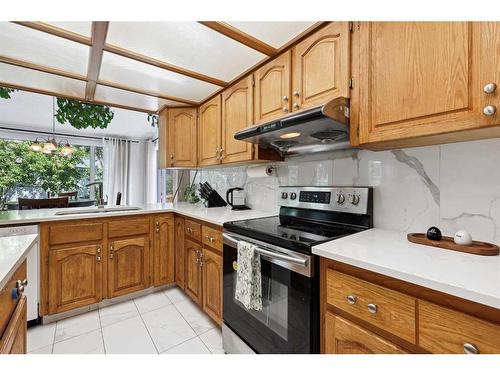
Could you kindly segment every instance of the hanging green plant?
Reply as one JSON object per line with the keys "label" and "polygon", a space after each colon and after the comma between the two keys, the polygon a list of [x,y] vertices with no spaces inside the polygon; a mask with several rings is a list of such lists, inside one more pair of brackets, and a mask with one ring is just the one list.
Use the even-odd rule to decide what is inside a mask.
{"label": "hanging green plant", "polygon": [[17,90],[9,88],[4,87],[0,87],[0,98],[6,99],[10,99],[11,98],[10,94],[16,91],[18,91]]}
{"label": "hanging green plant", "polygon": [[86,103],[81,101],[61,98],[57,98],[57,102],[58,108],[55,116],[58,122],[62,124],[67,122],[76,129],[84,129],[90,127],[94,129],[98,128],[105,129],[113,119],[114,115],[113,111],[109,107],[100,105]]}
{"label": "hanging green plant", "polygon": [[153,128],[158,127],[158,115],[154,114],[148,114],[148,121]]}

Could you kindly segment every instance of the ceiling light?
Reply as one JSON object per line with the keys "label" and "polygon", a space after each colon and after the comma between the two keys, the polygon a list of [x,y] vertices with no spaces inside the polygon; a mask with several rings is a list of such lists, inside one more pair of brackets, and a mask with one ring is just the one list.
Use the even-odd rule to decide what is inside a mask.
{"label": "ceiling light", "polygon": [[287,133],[280,135],[280,138],[285,139],[295,138],[300,136],[302,134],[299,132],[289,132],[291,133]]}
{"label": "ceiling light", "polygon": [[74,152],[74,150],[72,146],[67,142],[66,143],[62,148],[60,151],[60,154],[63,156],[71,156]]}
{"label": "ceiling light", "polygon": [[42,151],[42,145],[37,141],[39,140],[35,140],[29,147],[31,151],[35,152],[39,152]]}
{"label": "ceiling light", "polygon": [[49,140],[45,143],[44,143],[42,151],[47,154],[51,153],[52,151],[56,150],[57,146],[55,139],[47,139]]}

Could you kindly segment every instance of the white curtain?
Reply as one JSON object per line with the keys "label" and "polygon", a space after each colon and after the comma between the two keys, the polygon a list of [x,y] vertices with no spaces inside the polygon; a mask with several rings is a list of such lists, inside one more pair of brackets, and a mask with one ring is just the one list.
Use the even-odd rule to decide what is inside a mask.
{"label": "white curtain", "polygon": [[146,184],[145,199],[146,203],[157,203],[158,199],[157,194],[157,142],[152,142],[151,140],[147,140],[146,171]]}
{"label": "white curtain", "polygon": [[103,147],[104,179],[104,199],[108,198],[108,204],[113,205],[115,204],[118,192],[122,192],[121,204],[130,204],[130,141],[114,138],[103,139]]}

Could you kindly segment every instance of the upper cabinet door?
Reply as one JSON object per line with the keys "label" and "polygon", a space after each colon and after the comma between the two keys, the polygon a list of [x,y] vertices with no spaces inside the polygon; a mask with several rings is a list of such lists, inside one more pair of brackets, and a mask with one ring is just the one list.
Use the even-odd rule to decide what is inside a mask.
{"label": "upper cabinet door", "polygon": [[196,108],[173,108],[168,110],[169,146],[170,158],[171,162],[168,166],[183,167],[195,167],[197,163],[197,112]]}
{"label": "upper cabinet door", "polygon": [[348,22],[333,22],[296,45],[293,49],[293,65],[292,110],[296,111],[321,105],[336,97],[349,97],[349,78],[350,35]]}
{"label": "upper cabinet door", "polygon": [[219,155],[220,157],[221,140],[222,136],[221,131],[221,98],[219,94],[216,97],[199,107],[199,132],[198,136],[199,164],[201,166],[220,164]]}
{"label": "upper cabinet door", "polygon": [[222,163],[228,163],[252,160],[253,154],[253,144],[242,141],[234,140],[234,134],[238,131],[253,125],[253,76],[251,75],[222,92]]}
{"label": "upper cabinet door", "polygon": [[[498,79],[498,60],[500,36],[498,24],[490,23],[451,22],[368,22],[360,24],[360,31],[354,30],[355,40],[359,39],[359,47],[353,50],[353,64],[360,64],[352,69],[359,70],[359,77],[354,77],[354,82],[359,81],[359,86],[353,96],[359,96],[359,105],[353,101],[352,125],[359,124],[360,144],[409,139],[470,129],[498,122],[499,116],[484,116],[483,109],[489,101],[498,101],[498,93],[489,96],[483,92],[483,85]],[[449,139],[437,138],[433,143],[449,142],[454,140],[450,135]],[[400,143],[399,146],[412,145],[411,143]]]}
{"label": "upper cabinet door", "polygon": [[255,72],[255,105],[254,109],[255,123],[261,123],[282,117],[288,113],[291,109],[290,91],[291,69],[291,52],[287,51],[262,67]]}

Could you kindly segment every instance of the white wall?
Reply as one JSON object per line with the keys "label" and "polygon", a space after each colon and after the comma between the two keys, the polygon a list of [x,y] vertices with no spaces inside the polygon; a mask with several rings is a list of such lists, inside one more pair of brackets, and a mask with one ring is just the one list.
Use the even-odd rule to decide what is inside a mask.
{"label": "white wall", "polygon": [[248,203],[252,208],[278,213],[278,186],[283,185],[366,185],[374,186],[374,219],[375,227],[399,230],[409,232],[421,232],[434,225],[439,227],[448,236],[460,229],[467,229],[475,239],[500,243],[500,139],[487,140],[378,152],[359,150],[350,150],[292,158],[283,163],[278,163],[278,177],[256,178],[247,178],[246,167],[232,167],[224,169],[208,169],[199,172],[200,180],[209,182],[223,197],[228,187],[244,186],[248,195]]}

